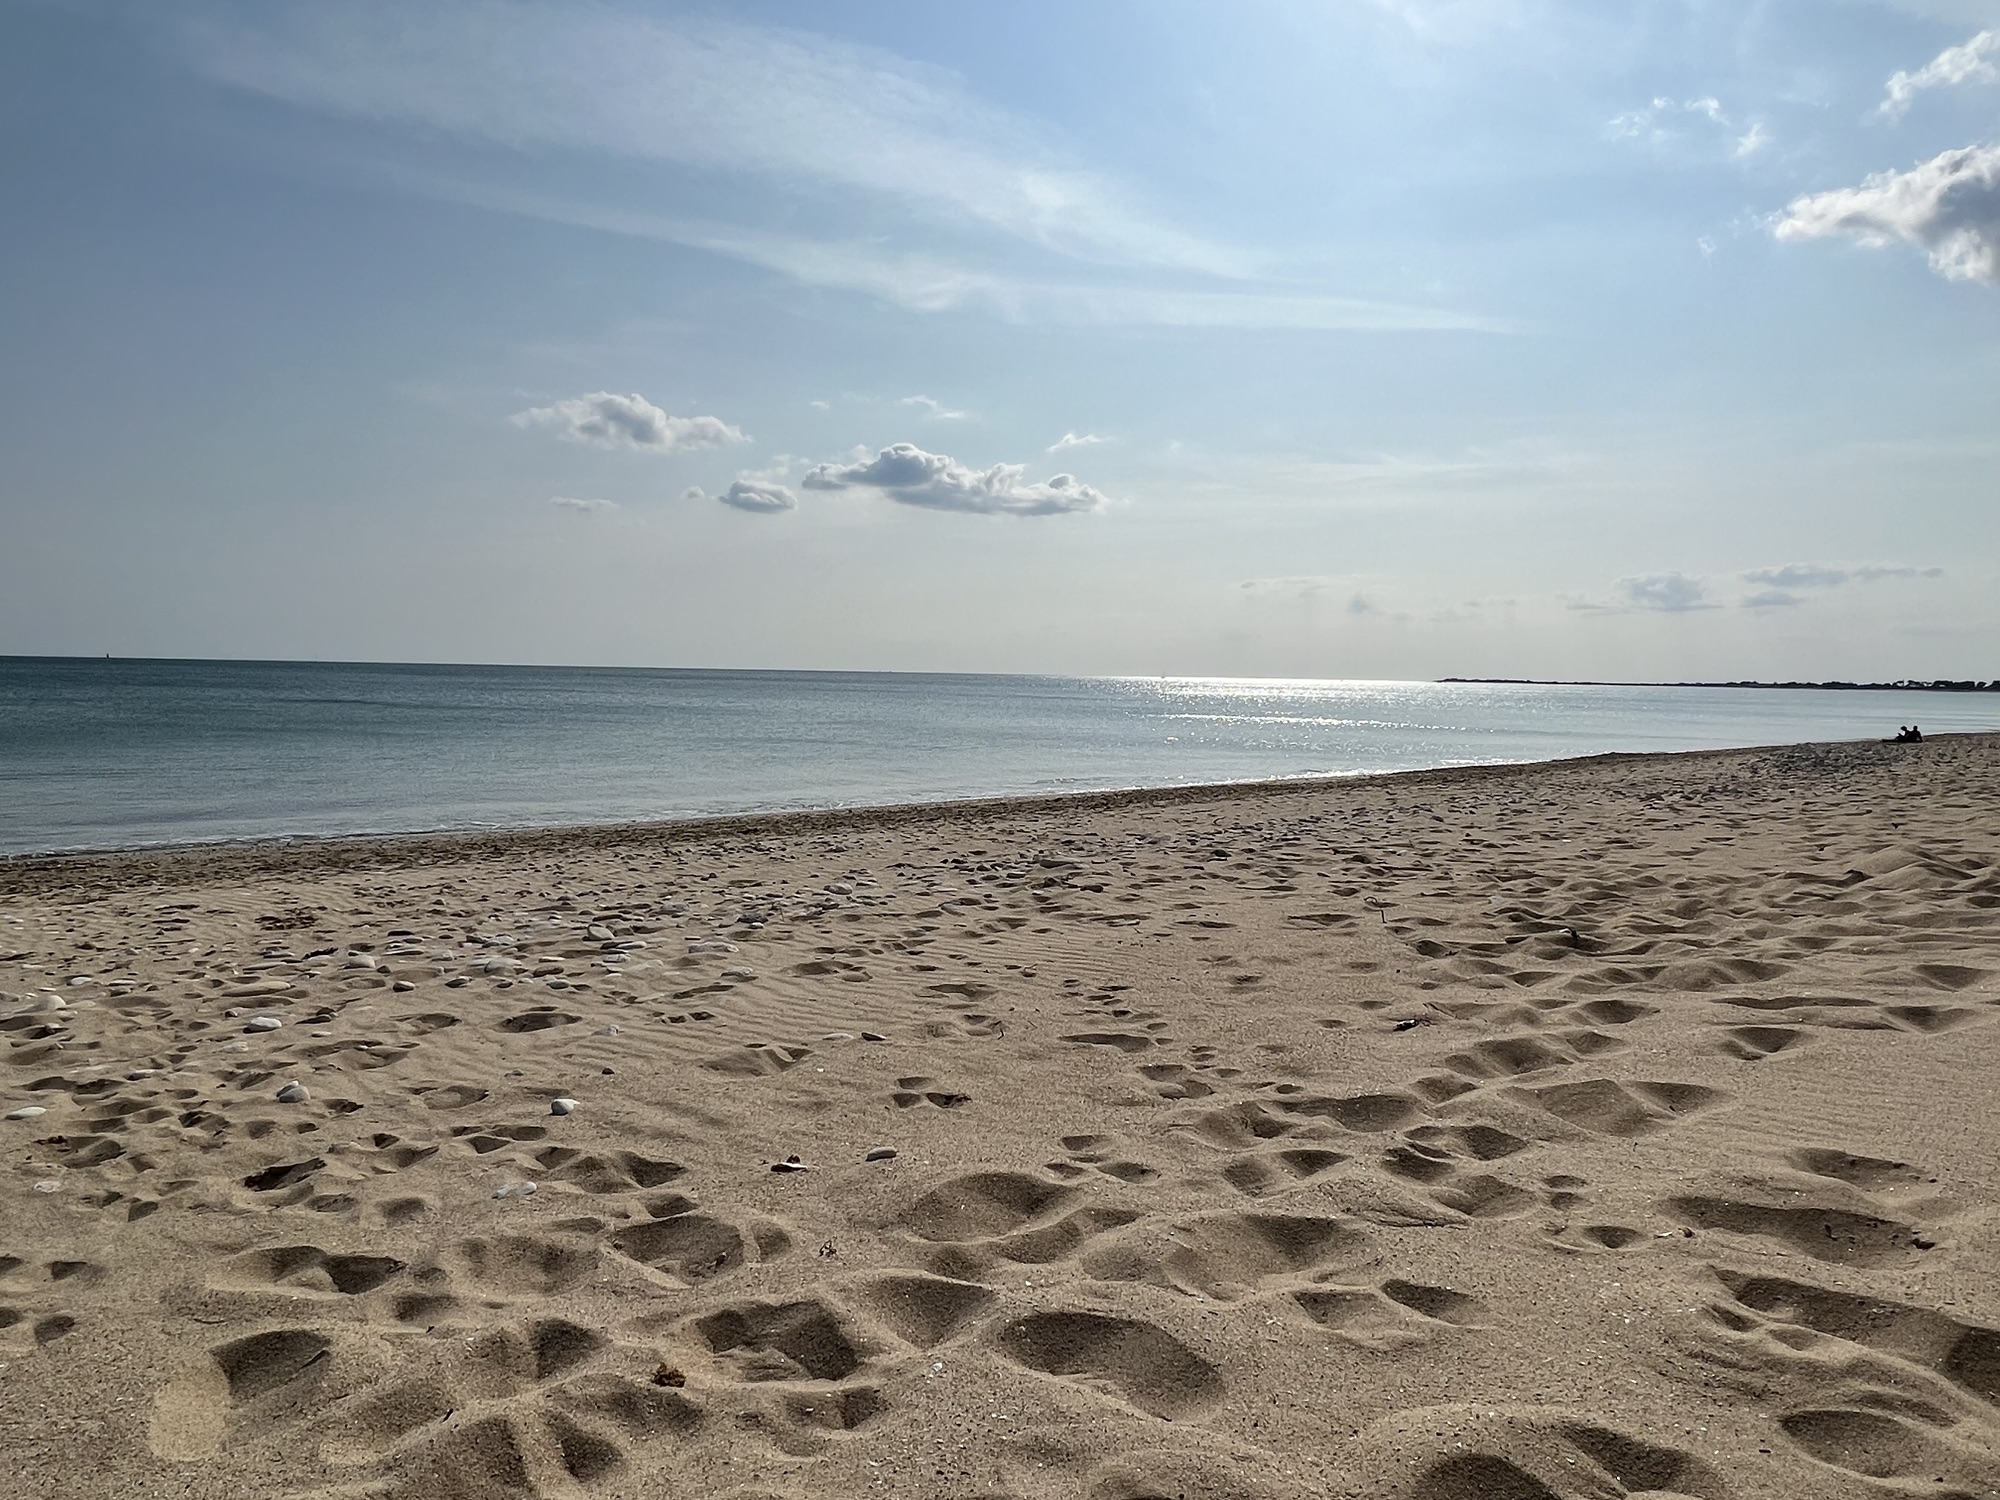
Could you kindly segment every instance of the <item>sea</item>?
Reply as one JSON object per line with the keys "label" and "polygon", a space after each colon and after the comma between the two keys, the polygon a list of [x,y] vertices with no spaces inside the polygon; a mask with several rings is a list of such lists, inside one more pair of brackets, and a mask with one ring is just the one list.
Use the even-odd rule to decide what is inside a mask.
{"label": "sea", "polygon": [[2000,729],[2000,694],[1350,681],[365,664],[0,657],[0,855],[452,829],[500,829],[1308,777],[1552,760],[1611,751],[1646,752],[1881,738],[1914,721],[1928,732]]}

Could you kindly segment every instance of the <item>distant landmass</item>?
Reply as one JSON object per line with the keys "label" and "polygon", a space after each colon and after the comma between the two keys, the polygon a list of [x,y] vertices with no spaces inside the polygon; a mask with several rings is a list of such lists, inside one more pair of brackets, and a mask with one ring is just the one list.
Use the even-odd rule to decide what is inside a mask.
{"label": "distant landmass", "polygon": [[1712,682],[1641,682],[1496,678],[1447,677],[1437,680],[1445,684],[1596,686],[1642,687],[1780,689],[1806,689],[1840,691],[2000,692],[2000,679],[1989,681],[1963,680],[1922,680],[1910,679],[1886,682],[1818,681],[1765,681],[1739,680]]}

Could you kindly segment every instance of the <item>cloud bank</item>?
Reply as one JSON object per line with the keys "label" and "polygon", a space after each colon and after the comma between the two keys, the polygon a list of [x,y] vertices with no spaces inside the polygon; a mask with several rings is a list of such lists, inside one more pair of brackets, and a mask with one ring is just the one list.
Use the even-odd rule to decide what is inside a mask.
{"label": "cloud bank", "polygon": [[[738,478],[727,489],[712,498],[726,506],[754,514],[776,514],[797,509],[798,500],[791,490],[782,484],[762,479]],[[699,486],[688,488],[682,495],[683,500],[700,501],[710,498]]]}
{"label": "cloud bank", "polygon": [[669,414],[637,394],[623,395],[601,391],[558,401],[514,414],[508,420],[518,427],[553,430],[562,439],[595,447],[665,453],[704,448],[748,440],[741,430],[713,416],[678,417]]}
{"label": "cloud bank", "polygon": [[1617,585],[1629,606],[1647,610],[1676,613],[1717,607],[1708,599],[1706,585],[1701,579],[1677,572],[1661,572],[1618,579]]}
{"label": "cloud bank", "polygon": [[1790,203],[1773,230],[1781,241],[1847,236],[1873,248],[1901,240],[1925,248],[1932,268],[1948,279],[2000,283],[2000,144],[1951,149],[1905,172],[1871,174],[1861,185],[1801,197]]}
{"label": "cloud bank", "polygon": [[1937,578],[1943,575],[1943,568],[1876,564],[1851,566],[1816,563],[1793,563],[1778,567],[1745,571],[1741,576],[1746,582],[1790,589],[1805,588],[1834,588],[1850,582],[1870,582],[1885,579]]}
{"label": "cloud bank", "polygon": [[550,499],[548,504],[557,508],[585,514],[596,514],[614,511],[619,508],[616,503],[605,499],[558,496]]}
{"label": "cloud bank", "polygon": [[1891,118],[1900,118],[1908,109],[1918,92],[1967,83],[2000,81],[2000,71],[1990,59],[2000,53],[2000,30],[1989,29],[1981,31],[1964,44],[1946,49],[1923,68],[1914,73],[1899,70],[1888,80],[1879,112]]}
{"label": "cloud bank", "polygon": [[1787,608],[1805,603],[1804,591],[1836,589],[1852,583],[1866,583],[1889,579],[1935,579],[1943,576],[1943,568],[1875,564],[1851,566],[1819,563],[1794,563],[1777,567],[1749,570],[1740,575],[1744,582],[1763,587],[1741,600],[1744,607],[1756,609]]}
{"label": "cloud bank", "polygon": [[1025,464],[997,464],[985,470],[974,470],[945,455],[929,453],[911,444],[899,443],[884,448],[871,460],[843,465],[821,464],[810,470],[801,481],[804,488],[825,491],[870,488],[899,503],[929,509],[969,513],[1035,516],[1099,510],[1107,503],[1105,495],[1066,473],[1035,483],[1024,483]]}
{"label": "cloud bank", "polygon": [[1051,454],[1060,452],[1073,448],[1100,444],[1108,440],[1094,433],[1079,434],[1072,431],[1065,434],[1045,450]]}

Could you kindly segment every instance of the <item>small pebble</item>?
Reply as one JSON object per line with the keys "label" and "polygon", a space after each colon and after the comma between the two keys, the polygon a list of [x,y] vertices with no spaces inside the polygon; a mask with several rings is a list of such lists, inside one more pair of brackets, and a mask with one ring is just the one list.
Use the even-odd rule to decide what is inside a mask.
{"label": "small pebble", "polygon": [[250,1018],[246,1024],[246,1029],[254,1031],[274,1031],[281,1028],[283,1024],[282,1019],[272,1016],[264,1015]]}
{"label": "small pebble", "polygon": [[51,1194],[60,1191],[62,1184],[58,1179],[45,1179],[33,1183],[33,1190],[40,1193]]}
{"label": "small pebble", "polygon": [[741,967],[732,967],[722,971],[721,977],[728,980],[741,981],[753,980],[757,977],[754,970]]}
{"label": "small pebble", "polygon": [[580,1102],[574,1098],[566,1097],[558,1097],[550,1101],[550,1114],[555,1115],[568,1115],[580,1108]]}
{"label": "small pebble", "polygon": [[11,1121],[20,1121],[38,1119],[47,1113],[46,1108],[38,1106],[26,1106],[9,1112],[4,1119]]}
{"label": "small pebble", "polygon": [[534,1195],[537,1190],[537,1184],[530,1182],[509,1182],[503,1184],[492,1193],[493,1199],[498,1200],[514,1197],[522,1197]]}
{"label": "small pebble", "polygon": [[392,983],[392,991],[399,992],[412,992],[416,987],[413,982],[405,980],[397,980]]}
{"label": "small pebble", "polygon": [[824,1042],[854,1040],[854,1034],[840,1031],[826,1033],[822,1038]]}
{"label": "small pebble", "polygon": [[881,1034],[867,1031],[863,1031],[860,1035],[862,1041],[878,1043],[885,1042],[889,1039]]}
{"label": "small pebble", "polygon": [[606,1036],[621,1034],[621,1028],[613,1023],[597,1028],[593,1034]]}
{"label": "small pebble", "polygon": [[279,1089],[275,1096],[278,1102],[292,1104],[307,1102],[310,1097],[309,1091],[300,1081],[292,1080]]}
{"label": "small pebble", "polygon": [[772,1172],[785,1173],[801,1172],[809,1170],[796,1155],[788,1156],[784,1161],[772,1164],[771,1168]]}
{"label": "small pebble", "polygon": [[878,1146],[867,1150],[864,1160],[868,1162],[886,1161],[895,1159],[898,1155],[896,1148],[885,1146]]}

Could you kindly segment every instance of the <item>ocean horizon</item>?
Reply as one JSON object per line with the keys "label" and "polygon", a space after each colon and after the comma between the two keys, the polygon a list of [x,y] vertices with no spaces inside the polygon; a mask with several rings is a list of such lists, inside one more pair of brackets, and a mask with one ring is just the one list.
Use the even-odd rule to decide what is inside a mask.
{"label": "ocean horizon", "polygon": [[1915,721],[1931,732],[2000,729],[2000,697],[1925,692],[1187,677],[1113,677],[617,667],[568,667],[0,657],[0,856],[246,840],[549,827],[1523,763],[1585,756],[1882,738]]}

